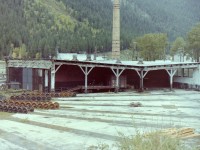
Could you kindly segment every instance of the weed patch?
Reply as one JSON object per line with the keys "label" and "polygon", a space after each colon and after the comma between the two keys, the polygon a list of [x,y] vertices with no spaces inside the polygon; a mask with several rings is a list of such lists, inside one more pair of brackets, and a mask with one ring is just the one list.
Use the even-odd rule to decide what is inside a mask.
{"label": "weed patch", "polygon": [[136,135],[132,136],[129,137],[124,135],[123,133],[119,133],[120,137],[119,141],[117,143],[117,147],[121,150],[182,150],[181,142],[180,139],[176,138],[172,138],[168,136],[165,136],[159,133],[160,132],[155,132],[146,136],[138,131],[137,130]]}

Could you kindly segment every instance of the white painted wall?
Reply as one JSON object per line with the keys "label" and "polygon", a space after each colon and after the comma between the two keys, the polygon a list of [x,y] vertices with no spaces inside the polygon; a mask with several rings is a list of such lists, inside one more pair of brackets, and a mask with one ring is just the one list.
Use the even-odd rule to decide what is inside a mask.
{"label": "white painted wall", "polygon": [[194,70],[193,75],[193,77],[174,77],[174,82],[185,83],[192,85],[200,85],[200,64],[198,68]]}

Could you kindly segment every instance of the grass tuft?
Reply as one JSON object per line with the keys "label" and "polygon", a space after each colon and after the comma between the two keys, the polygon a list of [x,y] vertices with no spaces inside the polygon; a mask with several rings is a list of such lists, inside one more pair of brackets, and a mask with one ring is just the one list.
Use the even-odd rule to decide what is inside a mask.
{"label": "grass tuft", "polygon": [[165,136],[159,133],[160,132],[155,132],[146,136],[145,136],[138,131],[137,131],[135,136],[131,136],[131,137],[126,136],[122,133],[120,133],[120,138],[117,144],[117,147],[121,150],[182,150],[182,148],[181,144],[180,139],[176,138],[172,138],[168,136]]}

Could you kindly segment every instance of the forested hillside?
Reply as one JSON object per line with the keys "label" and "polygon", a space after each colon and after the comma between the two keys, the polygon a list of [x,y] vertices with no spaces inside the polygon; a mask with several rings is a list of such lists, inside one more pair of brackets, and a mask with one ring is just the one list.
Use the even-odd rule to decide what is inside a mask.
{"label": "forested hillside", "polygon": [[[95,48],[99,52],[111,50],[112,22],[112,0],[0,0],[0,51],[1,57],[11,54],[15,51],[15,57],[19,56],[19,51],[24,51],[26,57],[35,57],[35,53],[41,53],[43,58],[55,54],[55,49],[57,49],[61,52],[86,52],[93,53]],[[159,33],[157,32],[167,33],[169,40],[172,41],[179,36],[185,36],[188,31],[200,20],[199,12],[200,8],[200,4],[198,0],[158,0],[121,0],[121,49],[125,49],[129,47],[131,40],[144,34],[151,33]]]}

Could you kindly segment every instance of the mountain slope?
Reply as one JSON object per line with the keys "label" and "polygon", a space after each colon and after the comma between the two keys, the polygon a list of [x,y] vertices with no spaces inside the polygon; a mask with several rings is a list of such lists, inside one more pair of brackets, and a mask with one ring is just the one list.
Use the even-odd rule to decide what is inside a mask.
{"label": "mountain slope", "polygon": [[[37,52],[41,52],[43,57],[47,57],[50,55],[54,55],[56,48],[63,52],[94,52],[95,48],[98,51],[111,51],[112,29],[112,0],[42,0],[0,0],[0,34],[5,36],[0,36],[0,51],[1,56],[8,55],[13,48],[18,47],[25,43],[29,56],[33,57]],[[200,21],[200,17],[198,14],[200,7],[198,0],[158,0],[148,0],[144,1],[138,0],[121,0],[121,49],[125,49],[129,47],[131,40],[143,34],[155,32],[163,32],[168,34],[170,41],[172,41],[179,36],[185,36],[192,26],[193,26]]]}
{"label": "mountain slope", "polygon": [[178,36],[184,36],[190,29],[193,26],[198,22],[200,21],[200,18],[198,14],[198,11],[200,7],[200,3],[196,0],[189,0],[191,1],[185,0],[175,0],[177,1],[171,0],[162,0],[158,1],[152,0],[145,1],[135,0],[135,3],[139,9],[140,9],[150,16],[149,21],[150,22],[155,25],[157,31],[167,32],[171,40],[173,40]]}

